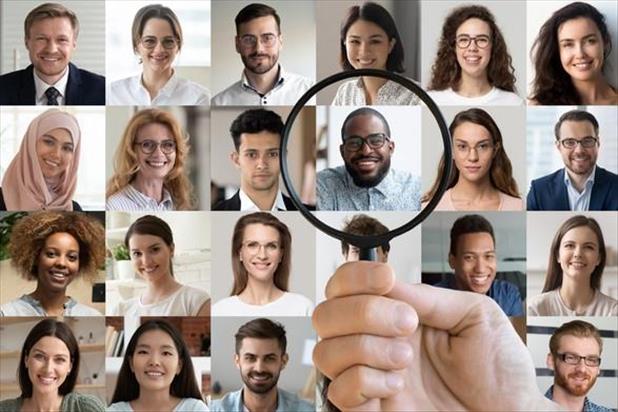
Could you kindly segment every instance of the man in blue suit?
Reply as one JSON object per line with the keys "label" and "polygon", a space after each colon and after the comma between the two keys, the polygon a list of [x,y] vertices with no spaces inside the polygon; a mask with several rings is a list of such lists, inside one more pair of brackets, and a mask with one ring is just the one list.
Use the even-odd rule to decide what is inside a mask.
{"label": "man in blue suit", "polygon": [[599,125],[595,117],[588,112],[580,110],[573,110],[563,114],[558,121],[554,130],[556,139],[555,144],[562,157],[565,167],[551,174],[533,180],[527,197],[527,210],[569,210],[576,211],[599,210],[618,210],[618,175],[604,169],[596,165],[600,145],[599,134]]}
{"label": "man in blue suit", "polygon": [[70,62],[71,56],[76,47],[76,43],[79,31],[79,23],[77,17],[73,12],[62,5],[53,3],[45,3],[30,11],[25,20],[25,43],[32,64],[23,69],[0,76],[0,105],[105,105],[105,77],[78,68]]}

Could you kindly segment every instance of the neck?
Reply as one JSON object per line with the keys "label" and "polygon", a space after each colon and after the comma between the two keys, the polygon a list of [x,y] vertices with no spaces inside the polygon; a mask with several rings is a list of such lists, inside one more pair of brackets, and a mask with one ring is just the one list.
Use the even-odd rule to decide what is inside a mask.
{"label": "neck", "polygon": [[54,85],[61,79],[68,69],[68,65],[63,72],[57,75],[46,75],[38,71],[36,68],[34,69],[37,76],[47,84],[52,86]]}
{"label": "neck", "polygon": [[246,408],[251,412],[271,412],[276,410],[277,406],[277,397],[278,395],[276,386],[274,387],[268,392],[264,394],[257,394],[250,391],[245,386],[243,390],[243,402]]}
{"label": "neck", "polygon": [[380,88],[385,84],[387,80],[382,78],[376,77],[363,77],[362,80],[364,87],[366,104],[370,105],[376,103],[378,94]]}
{"label": "neck", "polygon": [[477,97],[482,96],[486,94],[491,90],[492,86],[490,85],[486,74],[479,76],[473,77],[462,73],[462,77],[459,83],[457,93],[465,97]]}
{"label": "neck", "polygon": [[279,70],[279,65],[277,64],[267,72],[261,74],[257,74],[245,69],[244,72],[248,80],[250,85],[257,90],[260,94],[265,94],[270,91],[274,87],[276,82],[278,78]]}
{"label": "neck", "polygon": [[63,397],[56,392],[46,393],[41,393],[33,390],[32,397],[24,399],[24,404],[21,410],[27,411],[48,412],[55,411],[59,411],[62,403]]}
{"label": "neck", "polygon": [[68,300],[64,290],[61,292],[57,292],[51,291],[45,288],[39,283],[37,283],[37,286],[34,292],[31,293],[30,296],[39,301],[48,316],[62,316],[64,312],[64,303]]}
{"label": "neck", "polygon": [[452,194],[462,198],[470,199],[471,201],[478,200],[483,200],[494,196],[497,191],[493,186],[489,177],[489,174],[484,178],[475,182],[468,181],[460,176],[456,184],[452,187],[451,192]]}
{"label": "neck", "polygon": [[162,71],[157,71],[157,72],[144,68],[142,75],[142,82],[149,94],[151,99],[157,96],[159,92],[165,85],[173,75],[173,69],[170,67],[169,69]]}
{"label": "neck", "polygon": [[571,394],[558,385],[554,384],[553,389],[553,401],[570,411],[582,411],[585,399],[585,395],[581,396],[576,396]]}
{"label": "neck", "polygon": [[559,290],[560,297],[564,303],[569,309],[574,310],[578,313],[582,313],[590,304],[594,298],[595,292],[590,286],[590,279],[588,278],[579,280],[563,277],[563,282]]}
{"label": "neck", "polygon": [[179,400],[171,395],[166,387],[165,390],[150,391],[140,386],[140,395],[136,400],[131,402],[132,406],[136,406],[138,410],[151,411],[167,409],[171,410],[175,407]]}
{"label": "neck", "polygon": [[249,276],[247,287],[238,295],[245,302],[252,305],[265,305],[273,301],[280,296],[282,291],[275,286],[273,282],[269,280],[264,282],[256,280]]}
{"label": "neck", "polygon": [[589,173],[585,175],[580,174],[576,174],[571,171],[567,168],[565,169],[571,182],[576,189],[577,191],[581,193],[584,189],[585,187],[585,183],[589,176],[591,175],[592,171]]}
{"label": "neck", "polygon": [[139,172],[131,184],[134,188],[143,194],[159,202],[163,201],[163,179],[145,179]]}
{"label": "neck", "polygon": [[604,101],[611,100],[611,97],[614,92],[609,84],[603,76],[598,76],[595,79],[582,81],[578,80],[571,80],[577,92],[581,99],[581,104],[586,105],[599,104]]}
{"label": "neck", "polygon": [[150,303],[154,303],[159,301],[166,297],[176,290],[181,285],[169,274],[156,280],[147,282],[147,289],[144,295],[145,300],[146,300]]}
{"label": "neck", "polygon": [[274,185],[270,188],[263,190],[255,190],[247,185],[241,184],[242,190],[253,202],[260,210],[270,211],[275,204],[278,192],[278,185]]}

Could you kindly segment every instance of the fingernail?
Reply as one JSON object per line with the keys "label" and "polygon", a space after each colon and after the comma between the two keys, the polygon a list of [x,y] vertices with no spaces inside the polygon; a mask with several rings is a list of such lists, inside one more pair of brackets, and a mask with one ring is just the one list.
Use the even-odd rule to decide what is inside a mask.
{"label": "fingernail", "polygon": [[402,378],[399,374],[390,372],[386,374],[386,383],[389,388],[393,390],[400,391],[403,387],[404,383]]}
{"label": "fingernail", "polygon": [[407,332],[412,330],[415,326],[415,319],[413,315],[409,306],[405,304],[399,304],[396,308],[395,322],[395,326],[401,331]]}
{"label": "fingernail", "polygon": [[407,362],[410,358],[412,354],[412,349],[408,343],[402,342],[393,342],[389,348],[389,357],[391,361],[395,364],[399,365]]}

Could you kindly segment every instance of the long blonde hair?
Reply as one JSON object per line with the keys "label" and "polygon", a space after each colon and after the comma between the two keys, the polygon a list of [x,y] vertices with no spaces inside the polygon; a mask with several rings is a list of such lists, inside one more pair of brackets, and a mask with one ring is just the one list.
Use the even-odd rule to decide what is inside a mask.
{"label": "long blonde hair", "polygon": [[107,198],[123,189],[133,181],[139,170],[136,151],[134,145],[139,129],[148,124],[157,123],[165,126],[172,132],[176,145],[176,157],[174,167],[165,178],[164,187],[171,195],[176,210],[188,210],[193,209],[192,186],[185,173],[185,164],[189,146],[178,122],[170,113],[156,108],[140,110],[133,115],[124,131],[122,139],[114,154],[114,174],[108,182],[106,193]]}

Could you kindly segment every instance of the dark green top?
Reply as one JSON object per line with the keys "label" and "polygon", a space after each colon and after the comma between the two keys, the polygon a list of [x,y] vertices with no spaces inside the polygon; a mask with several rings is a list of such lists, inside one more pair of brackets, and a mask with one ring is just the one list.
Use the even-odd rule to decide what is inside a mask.
{"label": "dark green top", "polygon": [[[72,392],[64,396],[60,410],[62,412],[105,412],[105,407],[101,400],[93,395],[89,395],[73,392]],[[17,412],[21,411],[23,400],[20,396],[17,398],[0,401],[0,412]]]}

